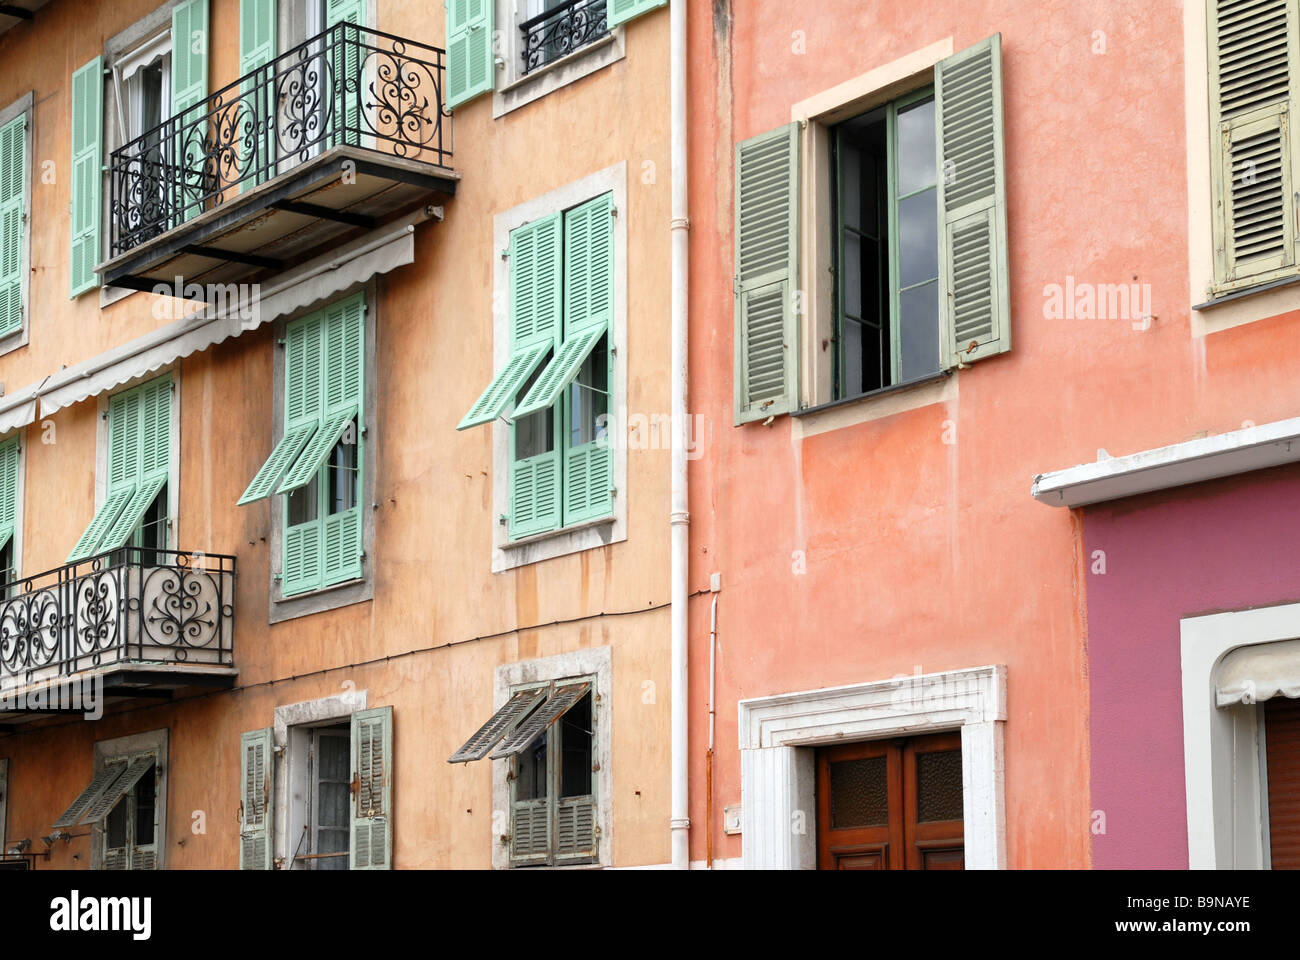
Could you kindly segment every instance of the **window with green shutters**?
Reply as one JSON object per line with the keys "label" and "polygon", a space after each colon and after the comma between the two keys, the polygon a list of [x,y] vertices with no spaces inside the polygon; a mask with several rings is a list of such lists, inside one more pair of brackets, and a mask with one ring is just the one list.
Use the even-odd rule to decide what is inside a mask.
{"label": "window with green shutters", "polygon": [[611,28],[635,18],[654,9],[664,6],[668,0],[608,0],[608,18]]}
{"label": "window with green shutters", "polygon": [[70,257],[71,297],[98,287],[99,281],[94,269],[101,257],[101,211],[103,104],[103,62],[101,57],[96,57],[74,72],[72,79],[72,169],[70,215],[71,244]]}
{"label": "window with green shutters", "polygon": [[362,577],[363,571],[363,517],[362,513],[365,337],[365,295],[358,294],[287,324],[284,342],[283,435],[238,502],[242,505],[282,494],[283,538],[280,578],[282,596],[288,597]]}
{"label": "window with green shutters", "polygon": [[1212,294],[1223,294],[1296,274],[1296,217],[1300,215],[1300,200],[1296,194],[1299,131],[1292,120],[1300,67],[1300,4],[1295,0],[1208,0],[1209,84],[1215,287]]}
{"label": "window with green shutters", "polygon": [[[209,0],[182,0],[172,10],[172,45],[170,67],[170,113],[178,119],[178,128],[183,130],[203,115],[203,104],[208,95],[209,51]],[[202,196],[210,188],[204,181],[204,162],[197,155],[202,146],[192,136],[177,142],[173,148],[185,172],[181,189],[186,196]],[[203,202],[196,201],[183,208],[183,219],[190,219],[203,211]]]}
{"label": "window with green shutters", "polygon": [[493,40],[495,13],[493,0],[445,0],[447,51],[447,105],[454,108],[494,89],[495,63]]}
{"label": "window with green shutters", "polygon": [[21,460],[21,436],[14,436],[0,443],[0,598],[8,595],[9,585],[15,579],[17,571],[17,548],[19,513],[19,476]]}
{"label": "window with green shutters", "polygon": [[171,466],[172,411],[173,385],[169,374],[109,398],[107,414],[107,471],[105,499],[67,559],[72,562],[125,546],[134,546],[147,550],[168,548],[167,519],[169,515],[168,483]]}
{"label": "window with green shutters", "polygon": [[[1000,35],[938,62],[932,88],[926,87],[828,128],[831,222],[822,226],[831,234],[833,293],[829,381],[832,395],[814,397],[812,406],[917,381],[1010,349],[1009,305],[1002,116]],[[735,421],[737,425],[799,410],[800,323],[817,321],[801,314],[801,253],[811,254],[818,269],[816,237],[801,236],[802,126],[793,123],[737,144],[735,163]]]}
{"label": "window with green shutters", "polygon": [[28,186],[27,153],[27,134],[28,114],[24,111],[0,127],[0,337],[21,331],[24,321],[24,276],[27,257],[25,246]]}
{"label": "window with green shutters", "polygon": [[509,535],[514,540],[613,515],[614,502],[612,453],[604,432],[613,380],[611,332],[613,328],[614,210],[612,193],[512,230],[509,247],[511,358],[459,424],[459,430],[492,421],[514,403],[510,430]]}

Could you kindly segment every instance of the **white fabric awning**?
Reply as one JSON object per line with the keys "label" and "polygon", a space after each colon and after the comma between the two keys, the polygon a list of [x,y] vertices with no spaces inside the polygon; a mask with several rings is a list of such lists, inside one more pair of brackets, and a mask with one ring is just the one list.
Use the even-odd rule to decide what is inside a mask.
{"label": "white fabric awning", "polygon": [[82,363],[66,368],[48,378],[39,389],[40,413],[44,416],[133,380],[222,341],[347,290],[355,284],[414,261],[414,223],[426,217],[409,217],[393,225],[292,269],[262,288],[254,310],[248,303],[211,306]]}
{"label": "white fabric awning", "polygon": [[1237,648],[1224,657],[1215,672],[1216,702],[1219,707],[1263,702],[1280,695],[1293,699],[1300,697],[1300,640],[1286,640]]}
{"label": "white fabric awning", "polygon": [[29,425],[36,420],[37,412],[37,394],[40,384],[33,384],[14,393],[0,397],[0,436]]}

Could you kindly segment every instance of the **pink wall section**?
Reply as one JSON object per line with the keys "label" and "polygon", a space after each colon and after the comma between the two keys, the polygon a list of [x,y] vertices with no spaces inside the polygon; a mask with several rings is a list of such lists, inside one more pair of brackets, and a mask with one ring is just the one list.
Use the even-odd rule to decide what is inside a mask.
{"label": "pink wall section", "polygon": [[[1094,811],[1104,812],[1106,834],[1093,836],[1092,862],[1095,868],[1187,868],[1179,620],[1187,616],[1297,601],[1300,591],[1300,467],[1289,466],[1085,509],[1084,538],[1088,558],[1087,603],[1091,697],[1091,794]],[[1093,573],[1098,550],[1105,552],[1105,574]]]}

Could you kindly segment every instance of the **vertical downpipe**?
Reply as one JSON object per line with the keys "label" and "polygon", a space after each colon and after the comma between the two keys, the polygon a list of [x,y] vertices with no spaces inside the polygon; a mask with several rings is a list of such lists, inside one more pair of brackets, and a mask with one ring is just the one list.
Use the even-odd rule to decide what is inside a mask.
{"label": "vertical downpipe", "polygon": [[671,852],[673,869],[689,869],[688,742],[688,601],[687,597],[689,532],[687,453],[688,305],[689,229],[687,183],[687,49],[687,0],[670,0],[670,30],[671,198],[671,416],[674,440],[671,455],[671,778]]}

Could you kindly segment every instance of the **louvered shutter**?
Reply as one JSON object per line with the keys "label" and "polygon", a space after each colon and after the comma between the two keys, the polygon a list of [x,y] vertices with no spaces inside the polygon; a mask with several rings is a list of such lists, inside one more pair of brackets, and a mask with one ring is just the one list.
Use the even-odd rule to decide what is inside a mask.
{"label": "louvered shutter", "polygon": [[668,0],[608,0],[608,21],[611,28],[628,21],[649,11],[665,5]]}
{"label": "louvered shutter", "polygon": [[240,0],[240,74],[244,77],[257,71],[257,76],[244,85],[242,109],[250,124],[255,124],[248,136],[240,138],[241,168],[255,171],[255,177],[242,189],[249,189],[265,181],[273,172],[276,149],[275,125],[271,123],[257,123],[257,118],[273,117],[276,113],[276,84],[271,82],[272,72],[261,70],[277,58],[278,0]]}
{"label": "louvered shutter", "polygon": [[502,759],[520,754],[546,731],[549,726],[580,701],[591,689],[591,683],[587,681],[557,687],[548,701],[527,716],[491,754],[491,759]]}
{"label": "louvered shutter", "polygon": [[515,724],[548,695],[548,688],[542,687],[514,693],[504,706],[499,710],[462,745],[449,759],[450,763],[467,762],[482,759],[512,729]]}
{"label": "louvered shutter", "polygon": [[268,63],[276,57],[277,17],[277,0],[240,0],[240,75],[249,74]]}
{"label": "louvered shutter", "polygon": [[557,863],[590,861],[597,856],[596,817],[596,802],[591,796],[563,797],[558,799],[556,807],[556,833],[555,858]]}
{"label": "louvered shutter", "polygon": [[[360,34],[356,29],[343,28],[332,35],[329,56],[335,91],[333,107],[327,124],[330,134],[328,141],[331,145],[347,144],[361,145],[360,129],[361,125],[360,102],[364,91],[368,89],[368,82],[361,75],[362,51]],[[327,29],[343,23],[365,25],[365,0],[326,0],[325,20]]]}
{"label": "louvered shutter", "polygon": [[1300,215],[1300,199],[1295,194],[1296,131],[1289,118],[1297,74],[1297,48],[1300,43],[1296,0],[1209,0],[1209,86],[1211,115],[1213,218],[1216,292],[1221,293],[1295,274],[1295,217]]}
{"label": "louvered shutter", "polygon": [[274,805],[273,765],[274,760],[272,728],[246,732],[241,737],[241,789],[240,870],[270,870],[273,863],[272,837]]}
{"label": "louvered shutter", "polygon": [[299,455],[317,430],[316,423],[308,423],[286,431],[236,504],[243,505],[270,497],[288,469],[295,463]]}
{"label": "louvered shutter", "polygon": [[[562,284],[563,218],[557,213],[512,230],[510,248],[511,341],[514,355],[534,347],[543,347],[558,354],[562,338],[563,292]],[[559,526],[561,513],[560,410],[554,406],[547,415],[553,418],[555,445],[547,452],[516,460],[517,427],[511,430],[510,520],[509,531],[513,539],[548,531]]]}
{"label": "louvered shutter", "polygon": [[1009,302],[1002,105],[1001,34],[941,61],[936,68],[936,137],[938,156],[938,205],[940,213],[940,281],[939,290],[944,368],[1009,351],[1010,347]]}
{"label": "louvered shutter", "polygon": [[173,149],[179,166],[175,189],[179,190],[182,200],[193,201],[184,205],[182,219],[190,219],[203,211],[202,199],[206,193],[204,153],[207,133],[199,120],[204,114],[203,106],[208,94],[208,54],[209,48],[208,19],[208,0],[184,0],[172,10],[172,35],[170,109],[172,116],[180,117],[178,140]]}
{"label": "louvered shutter", "polygon": [[[286,329],[285,348],[285,434],[310,426],[313,438],[319,429],[324,407],[324,353],[322,314],[316,313],[291,322]],[[282,504],[285,518],[281,575],[281,589],[284,596],[320,588],[322,567],[322,520],[319,514],[324,505],[319,505],[317,519],[293,526],[288,525],[288,499]],[[293,472],[302,458],[301,454],[285,468],[286,475]],[[314,469],[309,478],[315,479]],[[282,482],[278,492],[284,490]]]}
{"label": "louvered shutter", "polygon": [[114,784],[126,771],[127,765],[123,763],[106,765],[94,774],[90,782],[64,812],[51,825],[58,829],[67,829],[78,823],[94,801]]}
{"label": "louvered shutter", "polygon": [[110,496],[129,490],[129,494],[117,518],[105,530],[93,552],[101,552],[118,548],[127,542],[146,511],[166,485],[169,473],[170,455],[172,390],[170,376],[164,376],[137,388],[115,396],[109,402],[109,466],[108,489]]}
{"label": "louvered shutter", "polygon": [[495,61],[493,46],[494,18],[494,0],[445,0],[447,48],[447,107],[455,107],[494,89]]}
{"label": "louvered shutter", "polygon": [[[336,442],[341,438],[356,445],[357,479],[358,491],[363,490],[362,430],[364,426],[364,297],[359,295],[327,308],[324,319],[324,338],[326,359],[325,422],[321,431],[326,435],[337,429]],[[362,508],[358,494],[358,504],[350,509],[325,516],[323,528],[323,582],[325,586],[362,577]]]}
{"label": "louvered shutter", "polygon": [[26,114],[22,114],[0,128],[0,335],[11,333],[22,328],[24,306],[22,300],[24,253],[26,177]]}
{"label": "louvered shutter", "polygon": [[798,268],[799,125],[791,124],[738,144],[736,149],[735,248],[735,384],[734,415],[736,425],[791,411],[796,407],[797,372],[797,320],[794,307]]}
{"label": "louvered shutter", "polygon": [[99,279],[94,270],[101,252],[100,227],[101,214],[103,90],[104,86],[102,57],[96,57],[73,73],[72,81],[72,168],[70,218],[71,240],[70,264],[71,284],[70,295],[74,297],[99,285]]}
{"label": "louvered shutter", "polygon": [[510,852],[511,865],[520,866],[546,862],[550,856],[550,818],[549,805],[546,798],[513,801]]}
{"label": "louvered shutter", "polygon": [[391,869],[392,823],[391,793],[392,787],[392,707],[386,706],[353,714],[351,720],[351,753],[354,766],[354,780],[359,784],[352,801],[350,869]]}
{"label": "louvered shutter", "polygon": [[[0,551],[15,536],[17,521],[17,498],[21,442],[21,436],[14,436],[0,445]],[[0,571],[1,576],[5,571]]]}

